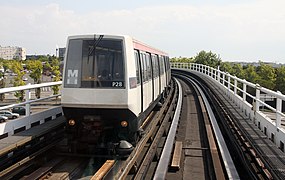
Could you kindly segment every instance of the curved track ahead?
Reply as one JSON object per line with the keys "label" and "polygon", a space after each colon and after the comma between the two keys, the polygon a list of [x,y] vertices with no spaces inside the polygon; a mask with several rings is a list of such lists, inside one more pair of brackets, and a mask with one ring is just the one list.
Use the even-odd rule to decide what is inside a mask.
{"label": "curved track ahead", "polygon": [[182,83],[183,91],[184,96],[179,128],[176,137],[176,141],[182,141],[183,145],[182,168],[178,171],[167,173],[167,178],[180,178],[189,179],[190,177],[193,179],[238,179],[239,177],[238,173],[232,160],[219,129],[211,108],[205,95],[200,87],[199,83],[192,80],[187,76],[183,75],[176,75],[175,77],[179,78]]}
{"label": "curved track ahead", "polygon": [[172,70],[173,74],[185,74],[200,84],[200,85],[208,99],[215,115],[218,121],[218,124],[225,138],[227,146],[230,148],[230,152],[240,176],[241,179],[284,179],[285,173],[284,153],[273,144],[258,128],[252,121],[241,112],[238,107],[221,93],[219,87],[217,87],[213,81],[209,79],[205,79],[199,74],[185,70]]}

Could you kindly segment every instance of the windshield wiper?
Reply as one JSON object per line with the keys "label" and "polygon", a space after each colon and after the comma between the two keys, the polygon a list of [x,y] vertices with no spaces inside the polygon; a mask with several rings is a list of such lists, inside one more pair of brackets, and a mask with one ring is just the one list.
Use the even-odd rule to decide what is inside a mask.
{"label": "windshield wiper", "polygon": [[88,56],[90,56],[92,53],[94,57],[95,54],[95,50],[98,45],[102,39],[103,39],[104,35],[100,35],[98,39],[96,41],[96,34],[94,34],[93,44],[92,47],[89,52]]}

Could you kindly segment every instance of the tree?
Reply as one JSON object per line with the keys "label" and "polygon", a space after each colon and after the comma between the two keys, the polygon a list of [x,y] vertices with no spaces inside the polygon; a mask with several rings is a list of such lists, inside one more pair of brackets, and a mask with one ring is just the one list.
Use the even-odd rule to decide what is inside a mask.
{"label": "tree", "polygon": [[46,73],[52,71],[52,68],[49,62],[45,62],[44,66],[43,67],[43,71],[46,75]]}
{"label": "tree", "polygon": [[221,60],[220,57],[210,51],[211,52],[207,52],[203,50],[204,51],[201,51],[195,56],[194,61],[195,63],[207,65],[212,67],[216,68],[221,64]]}
{"label": "tree", "polygon": [[[53,81],[55,81],[53,82],[60,81],[60,70],[59,65],[60,63],[59,59],[54,57],[52,60],[51,65],[51,69],[53,76],[54,74]],[[59,93],[59,85],[54,85],[56,86],[52,86],[54,96],[55,95]]]}
{"label": "tree", "polygon": [[172,59],[171,57],[170,62],[177,62],[186,63],[190,63],[194,61],[192,57],[191,58],[181,57],[177,57],[179,58],[175,57],[173,58]]}
{"label": "tree", "polygon": [[250,82],[253,83],[257,83],[258,79],[260,79],[259,75],[256,73],[256,68],[252,65],[247,65],[245,68],[245,79]]}
{"label": "tree", "polygon": [[260,62],[260,65],[257,69],[257,74],[258,74],[260,78],[257,81],[260,85],[269,89],[275,89],[275,85],[276,77],[275,69],[271,66],[264,63]]}
{"label": "tree", "polygon": [[[30,76],[34,81],[35,84],[40,84],[41,82],[41,80],[43,68],[42,62],[38,60],[30,60],[28,61],[27,62],[27,68],[30,72]],[[38,89],[35,89],[35,94],[37,98],[40,98],[41,89],[40,88],[36,88]]]}
{"label": "tree", "polygon": [[[5,88],[5,81],[4,72],[0,72],[0,88]],[[0,94],[0,101],[3,101],[5,98],[5,94],[3,93],[4,94]]]}
{"label": "tree", "polygon": [[7,69],[9,69],[11,63],[7,60],[3,60],[2,63],[4,70],[5,73]]}
{"label": "tree", "polygon": [[232,66],[230,62],[221,62],[220,69],[221,71],[230,73],[231,75],[233,72]]}
{"label": "tree", "polygon": [[[10,68],[15,74],[18,74],[14,77],[14,81],[13,85],[16,86],[21,86],[25,85],[25,82],[23,81],[23,77],[25,73],[23,70],[23,67],[21,62],[17,61],[13,61]],[[17,97],[18,101],[22,102],[24,99],[24,91],[22,90],[20,91],[16,91],[14,95]]]}
{"label": "tree", "polygon": [[230,74],[234,75],[239,78],[244,79],[245,77],[245,73],[242,65],[240,64],[235,63],[232,68],[232,73]]}
{"label": "tree", "polygon": [[285,93],[285,66],[282,66],[276,69],[276,90],[277,90],[283,93],[284,95]]}

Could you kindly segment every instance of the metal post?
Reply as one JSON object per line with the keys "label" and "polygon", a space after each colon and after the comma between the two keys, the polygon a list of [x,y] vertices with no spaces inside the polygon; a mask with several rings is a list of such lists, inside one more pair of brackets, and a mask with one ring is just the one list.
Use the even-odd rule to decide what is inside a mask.
{"label": "metal post", "polygon": [[210,71],[210,67],[208,65],[208,76],[210,76],[211,72]]}
{"label": "metal post", "polygon": [[[281,128],[281,114],[280,114],[282,111],[282,99],[278,98],[277,97],[276,108],[276,126],[277,130],[279,128]],[[283,94],[279,91],[276,92],[281,95]]]}
{"label": "metal post", "polygon": [[243,101],[246,102],[246,92],[247,86],[245,82],[247,81],[244,79],[243,80]]}
{"label": "metal post", "polygon": [[218,81],[220,85],[220,70],[218,65]]}
{"label": "metal post", "polygon": [[[26,112],[26,116],[30,116],[30,103],[27,102],[29,102],[31,98],[31,94],[30,89],[29,89],[25,90],[25,92],[26,106],[25,104]],[[28,83],[28,85],[31,85],[31,83]]]}
{"label": "metal post", "polygon": [[228,73],[227,72],[228,78],[227,84],[228,82],[227,86],[228,84],[228,90],[229,92],[231,88],[230,85],[231,81],[230,83],[230,77]]}
{"label": "metal post", "polygon": [[225,85],[225,73],[223,73],[223,75],[222,79],[223,83],[222,83],[224,87]]}
{"label": "metal post", "polygon": [[255,107],[256,105],[255,110],[258,111],[259,111],[260,101],[259,103],[260,97],[260,85],[258,84],[256,84],[256,100]]}
{"label": "metal post", "polygon": [[234,80],[234,95],[238,94],[237,93],[237,80],[235,75]]}

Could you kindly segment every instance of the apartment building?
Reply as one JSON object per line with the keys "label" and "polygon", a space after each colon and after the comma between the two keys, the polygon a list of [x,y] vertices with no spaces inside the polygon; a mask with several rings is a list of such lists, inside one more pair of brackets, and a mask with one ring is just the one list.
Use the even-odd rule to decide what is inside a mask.
{"label": "apartment building", "polygon": [[12,59],[21,60],[25,60],[26,58],[26,49],[21,47],[11,47],[9,46],[5,47],[1,47],[0,45],[0,58],[8,60],[14,60]]}

